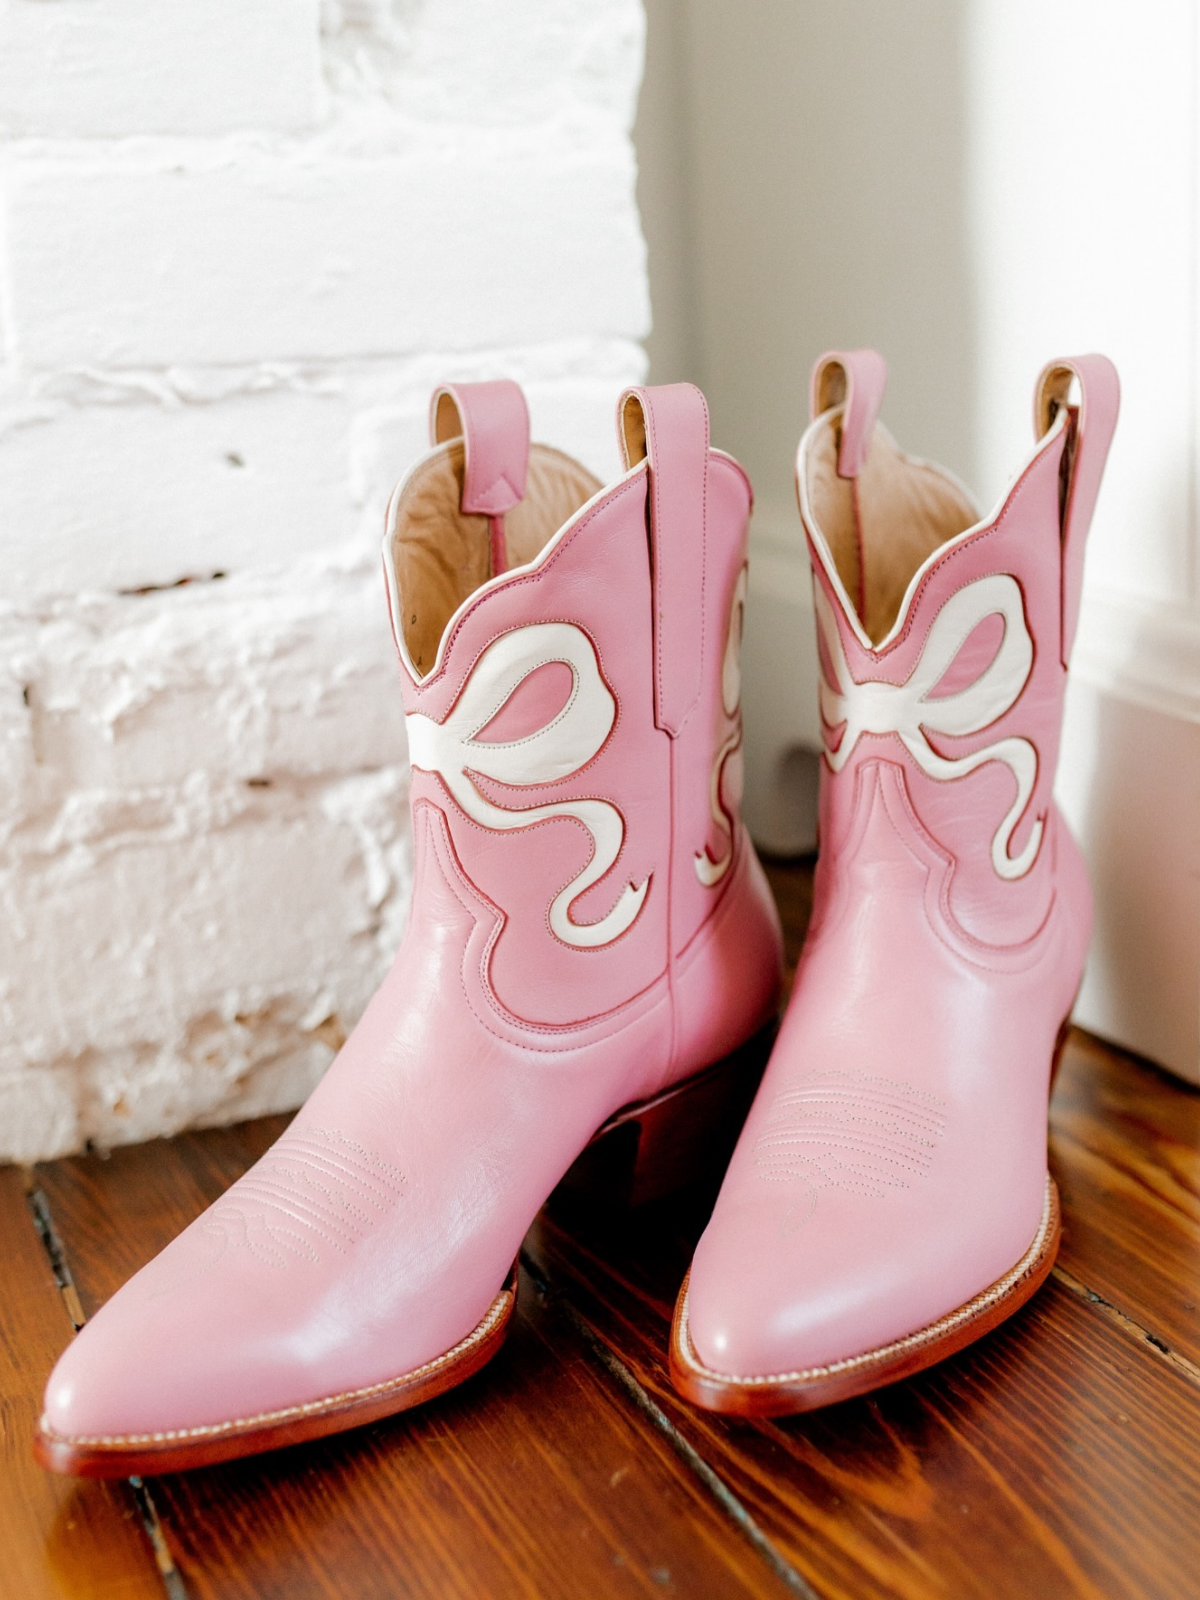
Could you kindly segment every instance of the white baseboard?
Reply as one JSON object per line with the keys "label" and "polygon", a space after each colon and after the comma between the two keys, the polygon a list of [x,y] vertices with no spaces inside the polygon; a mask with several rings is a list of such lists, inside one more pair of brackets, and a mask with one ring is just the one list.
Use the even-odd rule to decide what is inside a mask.
{"label": "white baseboard", "polygon": [[1072,670],[1057,788],[1059,801],[1087,856],[1096,902],[1096,922],[1088,968],[1075,1016],[1082,1025],[1191,1081],[1200,1083],[1200,719],[1151,707],[1146,686],[1114,675],[1111,690],[1096,686],[1089,670]]}
{"label": "white baseboard", "polygon": [[1132,704],[1181,721],[1200,723],[1200,615],[1193,608],[1124,595],[1098,588],[1087,589],[1072,659],[1072,677],[1085,680],[1098,690]]}

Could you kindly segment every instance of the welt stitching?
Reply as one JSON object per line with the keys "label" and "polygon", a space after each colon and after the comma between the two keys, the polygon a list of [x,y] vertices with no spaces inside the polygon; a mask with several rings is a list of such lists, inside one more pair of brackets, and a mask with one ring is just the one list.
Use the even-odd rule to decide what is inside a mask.
{"label": "welt stitching", "polygon": [[[1051,1179],[1047,1176],[1042,1218],[1033,1240],[1019,1261],[1001,1278],[960,1307],[925,1327],[866,1353],[817,1367],[763,1376],[730,1376],[716,1373],[710,1374],[725,1382],[748,1386],[758,1386],[822,1376],[877,1364],[895,1352],[928,1344],[943,1331],[973,1321],[999,1299],[1003,1298],[1029,1271],[1035,1257],[1040,1253],[1056,1209],[1052,1199]],[[691,1344],[688,1323],[687,1290],[685,1286],[681,1320],[683,1335],[683,1352],[690,1366],[704,1374],[712,1371],[703,1365]]]}
{"label": "welt stitching", "polygon": [[79,1444],[125,1444],[150,1443],[231,1433],[256,1425],[320,1411],[328,1407],[401,1388],[416,1378],[447,1363],[490,1332],[504,1310],[508,1294],[507,1290],[501,1292],[485,1317],[469,1335],[449,1350],[399,1377],[357,1389],[342,1392],[313,1401],[232,1420],[228,1422],[146,1434],[116,1435],[52,1435]]}

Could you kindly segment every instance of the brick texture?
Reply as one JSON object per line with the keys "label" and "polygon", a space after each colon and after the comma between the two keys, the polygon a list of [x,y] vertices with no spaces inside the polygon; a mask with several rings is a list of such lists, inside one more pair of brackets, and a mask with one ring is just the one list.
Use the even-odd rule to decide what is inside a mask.
{"label": "brick texture", "polygon": [[482,0],[326,0],[198,0],[184,20],[152,0],[0,0],[0,499],[5,525],[0,648],[0,1157],[28,1159],[296,1105],[323,1070],[392,958],[406,915],[410,873],[403,724],[378,569],[381,510],[394,480],[424,444],[425,401],[435,381],[512,373],[528,386],[535,434],[573,451],[604,476],[616,469],[611,410],[620,387],[643,376],[648,304],[629,135],[640,68],[641,5],[535,0],[515,13]]}
{"label": "brick texture", "polygon": [[138,134],[213,135],[244,128],[293,130],[316,123],[326,103],[319,48],[317,0],[190,0],[182,6],[125,0],[0,0],[0,132],[10,136],[123,137]]}

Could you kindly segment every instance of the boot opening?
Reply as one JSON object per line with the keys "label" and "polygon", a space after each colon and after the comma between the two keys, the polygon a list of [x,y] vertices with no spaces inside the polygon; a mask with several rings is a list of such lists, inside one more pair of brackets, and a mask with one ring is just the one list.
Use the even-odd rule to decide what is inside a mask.
{"label": "boot opening", "polygon": [[[396,626],[415,671],[422,677],[432,669],[446,625],[461,603],[492,576],[493,519],[483,515],[467,515],[461,509],[465,459],[463,440],[455,439],[432,452],[407,479],[397,502],[387,547]],[[507,556],[504,571],[532,562],[562,525],[603,486],[578,462],[549,446],[531,444],[525,498],[504,515],[502,536]]]}
{"label": "boot opening", "polygon": [[906,456],[881,424],[875,426],[865,464],[857,478],[840,478],[836,472],[840,433],[840,413],[830,411],[813,431],[802,468],[806,475],[807,496],[816,534],[823,540],[869,640],[878,645],[894,625],[912,577],[931,553],[978,521],[980,514],[961,485],[937,466]]}

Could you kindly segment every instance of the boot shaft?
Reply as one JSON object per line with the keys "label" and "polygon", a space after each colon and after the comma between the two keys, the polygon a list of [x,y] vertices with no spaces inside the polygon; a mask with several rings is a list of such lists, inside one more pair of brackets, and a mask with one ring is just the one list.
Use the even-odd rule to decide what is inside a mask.
{"label": "boot shaft", "polygon": [[[948,472],[905,456],[877,421],[886,371],[874,351],[823,357],[814,370],[812,421],[796,456],[798,495],[812,561],[821,660],[819,690],[826,745],[822,771],[821,825],[824,855],[841,852],[850,838],[872,761],[899,768],[913,821],[952,861],[948,911],[963,932],[990,943],[1018,944],[1042,926],[1055,896],[1058,850],[1074,849],[1052,804],[1067,667],[1078,611],[1084,541],[1117,411],[1117,380],[1110,362],[1095,356],[1049,366],[1037,387],[1035,449],[994,512],[982,518],[965,490]],[[1073,377],[1083,392],[1079,406],[1067,404]]]}
{"label": "boot shaft", "polygon": [[628,470],[607,489],[562,453],[529,441],[525,404],[515,384],[489,384],[438,391],[433,408],[434,447],[400,484],[389,510],[384,556],[413,767],[412,804],[440,811],[464,878],[504,915],[487,957],[489,990],[508,1015],[537,1026],[567,1027],[616,1009],[663,977],[719,904],[736,850],[748,848],[738,822],[740,731],[737,665],[751,491],[731,458],[710,450],[704,397],[687,384],[623,395],[618,422]]}

